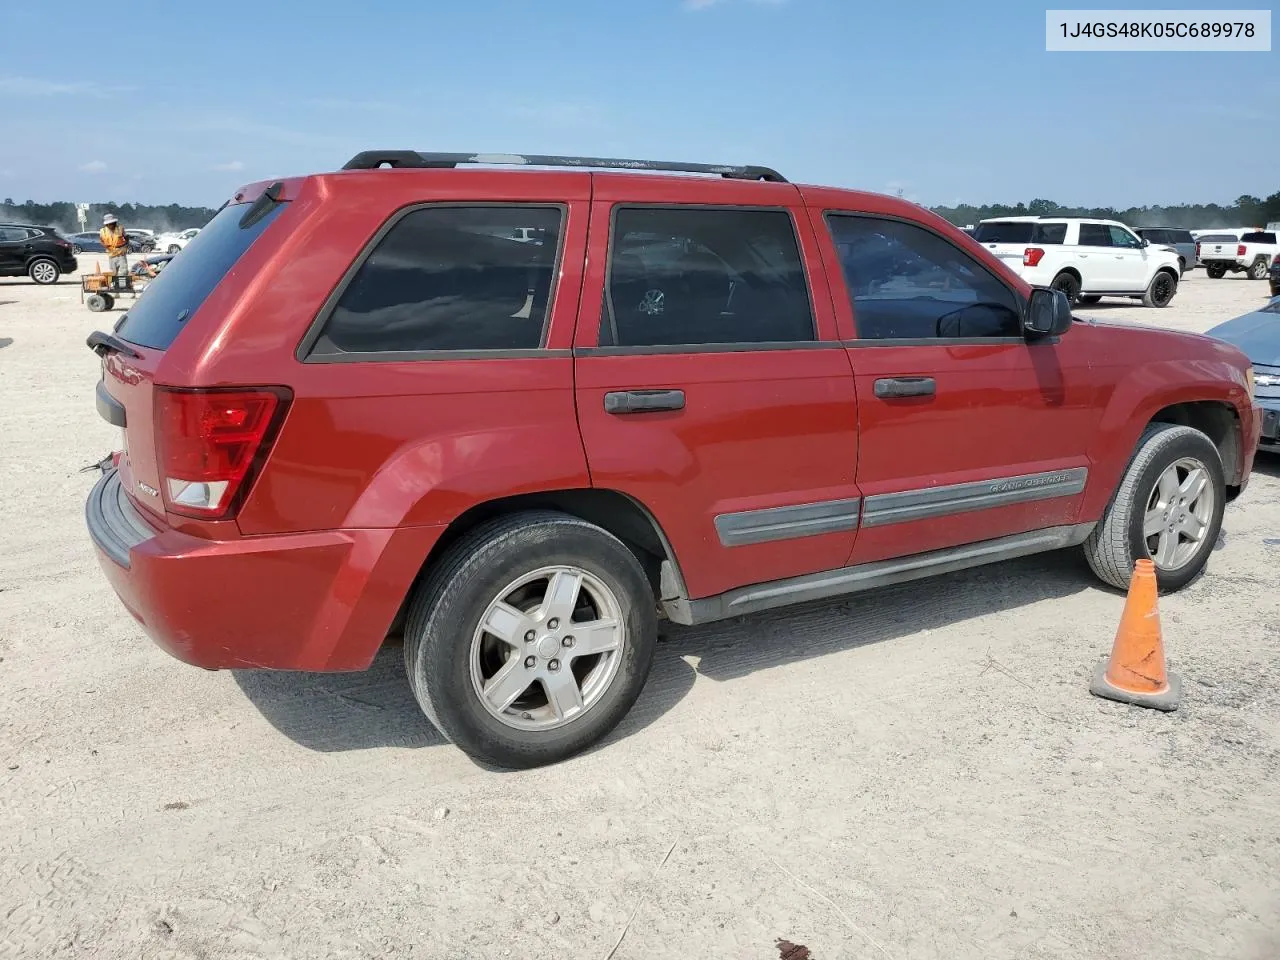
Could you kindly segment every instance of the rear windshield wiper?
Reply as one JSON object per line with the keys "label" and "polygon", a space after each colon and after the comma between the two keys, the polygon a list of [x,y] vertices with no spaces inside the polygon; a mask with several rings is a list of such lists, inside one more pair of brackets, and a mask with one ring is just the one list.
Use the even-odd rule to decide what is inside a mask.
{"label": "rear windshield wiper", "polygon": [[100,357],[105,357],[107,353],[117,353],[133,359],[140,359],[142,355],[125,342],[108,333],[101,331],[95,331],[88,336],[86,343],[93,352]]}
{"label": "rear windshield wiper", "polygon": [[245,213],[239,222],[240,229],[246,229],[261,220],[276,204],[283,189],[283,182],[275,182],[266,188]]}

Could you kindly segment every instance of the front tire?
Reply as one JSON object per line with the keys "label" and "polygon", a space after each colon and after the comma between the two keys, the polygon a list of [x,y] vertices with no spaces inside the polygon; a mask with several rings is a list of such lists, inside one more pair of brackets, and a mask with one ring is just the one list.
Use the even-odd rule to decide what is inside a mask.
{"label": "front tire", "polygon": [[33,282],[40,285],[56,284],[61,275],[57,264],[52,260],[41,258],[30,263],[28,267],[28,275]]}
{"label": "front tire", "polygon": [[1161,270],[1155,274],[1142,298],[1145,307],[1164,308],[1169,304],[1176,293],[1178,281],[1171,272]]}
{"label": "front tire", "polygon": [[182,250],[180,246],[176,244],[170,244],[166,252],[171,255],[176,254]]}
{"label": "front tire", "polygon": [[1158,585],[1163,592],[1174,592],[1193,580],[1204,569],[1219,535],[1226,499],[1223,467],[1217,448],[1205,434],[1190,427],[1157,423],[1149,425],[1140,437],[1136,451],[1110,504],[1083,547],[1091,569],[1101,580],[1118,589],[1127,589],[1137,559],[1151,559],[1155,563]]}
{"label": "front tire", "polygon": [[509,768],[527,768],[560,761],[596,743],[615,727],[637,699],[650,670],[657,634],[654,595],[639,560],[620,540],[601,528],[562,513],[539,511],[513,514],[482,524],[450,546],[412,598],[405,634],[405,662],[410,684],[423,712],[444,735],[473,758]]}
{"label": "front tire", "polygon": [[1269,268],[1267,263],[1263,258],[1258,258],[1251,266],[1248,272],[1248,278],[1255,280],[1261,280],[1267,278]]}
{"label": "front tire", "polygon": [[1081,282],[1071,273],[1064,272],[1057,275],[1051,283],[1051,288],[1063,292],[1071,305],[1075,305],[1079,299],[1081,291]]}
{"label": "front tire", "polygon": [[105,312],[108,308],[108,301],[104,294],[94,293],[87,296],[85,300],[86,307],[92,312]]}

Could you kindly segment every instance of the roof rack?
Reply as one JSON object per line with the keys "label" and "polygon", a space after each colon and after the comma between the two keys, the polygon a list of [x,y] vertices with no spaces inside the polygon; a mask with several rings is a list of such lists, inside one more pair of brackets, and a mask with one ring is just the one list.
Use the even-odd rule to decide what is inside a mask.
{"label": "roof rack", "polygon": [[788,182],[781,174],[771,168],[760,166],[741,166],[573,156],[424,152],[401,150],[371,150],[360,152],[344,165],[343,170],[364,170],[382,167],[443,169],[468,164],[587,168],[619,170],[709,174],[731,179],[754,180],[783,183]]}

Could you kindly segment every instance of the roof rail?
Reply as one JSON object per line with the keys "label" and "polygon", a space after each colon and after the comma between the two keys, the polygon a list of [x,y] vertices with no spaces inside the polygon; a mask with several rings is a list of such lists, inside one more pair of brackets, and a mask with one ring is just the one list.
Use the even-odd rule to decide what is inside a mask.
{"label": "roof rail", "polygon": [[468,164],[586,168],[708,174],[732,179],[753,180],[783,183],[788,182],[781,174],[771,168],[760,166],[741,166],[573,156],[447,153],[398,150],[372,150],[360,152],[344,165],[343,170],[362,170],[382,167],[443,169]]}

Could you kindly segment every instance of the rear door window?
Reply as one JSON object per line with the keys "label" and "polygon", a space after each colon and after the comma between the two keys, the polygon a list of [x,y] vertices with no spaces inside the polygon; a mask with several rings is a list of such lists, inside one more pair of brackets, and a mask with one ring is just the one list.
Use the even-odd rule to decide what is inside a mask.
{"label": "rear door window", "polygon": [[1101,224],[1081,223],[1079,229],[1079,246],[1112,247],[1112,242],[1111,234],[1106,225]]}
{"label": "rear door window", "polygon": [[1059,245],[1065,242],[1067,224],[1063,223],[1036,224],[1032,234],[1032,242],[1045,245]]}
{"label": "rear door window", "polygon": [[791,214],[782,210],[620,207],[615,210],[608,279],[599,341],[601,346],[678,346],[779,343],[813,341],[815,328],[806,279]]}
{"label": "rear door window", "polygon": [[245,229],[240,227],[240,221],[248,208],[248,204],[226,205],[147,288],[146,293],[129,309],[116,333],[120,338],[138,345],[158,349],[168,349],[188,320],[203,303],[226,274],[284,208],[286,203],[278,203]]}

